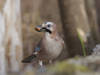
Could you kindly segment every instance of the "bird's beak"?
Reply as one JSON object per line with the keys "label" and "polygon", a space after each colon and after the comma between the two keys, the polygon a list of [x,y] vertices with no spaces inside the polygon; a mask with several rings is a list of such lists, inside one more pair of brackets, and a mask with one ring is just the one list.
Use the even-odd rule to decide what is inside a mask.
{"label": "bird's beak", "polygon": [[35,28],[35,30],[39,32],[43,32],[44,31],[45,32],[46,31],[46,27],[42,27],[42,25],[37,25]]}
{"label": "bird's beak", "polygon": [[42,30],[42,26],[40,25],[39,25],[35,27],[35,30],[39,32],[43,31]]}
{"label": "bird's beak", "polygon": [[39,25],[35,27],[35,30],[39,32],[44,32],[42,31],[46,32],[44,31],[51,33],[49,34],[53,33],[48,29],[46,27],[42,27],[42,25]]}

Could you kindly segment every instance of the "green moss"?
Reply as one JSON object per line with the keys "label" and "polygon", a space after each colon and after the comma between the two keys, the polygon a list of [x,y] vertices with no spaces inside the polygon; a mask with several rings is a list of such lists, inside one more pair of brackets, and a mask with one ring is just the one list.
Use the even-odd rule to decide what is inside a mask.
{"label": "green moss", "polygon": [[74,65],[73,64],[69,64],[65,62],[60,62],[62,63],[57,63],[55,67],[55,70],[60,71],[58,72],[67,71],[65,70],[70,71],[74,71]]}
{"label": "green moss", "polygon": [[73,59],[77,60],[81,58],[79,56],[75,56]]}
{"label": "green moss", "polygon": [[50,67],[50,71],[51,70],[56,73],[60,75],[64,73],[68,75],[75,75],[73,74],[77,71],[84,72],[89,72],[90,71],[86,66],[73,64],[69,63],[66,61],[62,62],[60,62]]}
{"label": "green moss", "polygon": [[85,66],[79,65],[75,65],[75,69],[82,72],[86,72],[91,71]]}

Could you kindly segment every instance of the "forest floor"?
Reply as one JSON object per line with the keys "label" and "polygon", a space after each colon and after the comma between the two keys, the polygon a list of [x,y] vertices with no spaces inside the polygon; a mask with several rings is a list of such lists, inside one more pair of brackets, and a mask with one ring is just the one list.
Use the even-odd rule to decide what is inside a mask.
{"label": "forest floor", "polygon": [[36,68],[35,70],[31,65],[27,66],[23,72],[16,74],[18,73],[14,74],[16,73],[12,74],[9,75],[100,75],[100,45],[98,45],[98,47],[97,45],[95,49],[94,47],[93,53],[91,55],[84,57],[77,56],[73,58],[63,61],[59,62],[55,62],[54,64],[49,65],[45,67],[46,69],[46,71],[42,72],[38,72]]}

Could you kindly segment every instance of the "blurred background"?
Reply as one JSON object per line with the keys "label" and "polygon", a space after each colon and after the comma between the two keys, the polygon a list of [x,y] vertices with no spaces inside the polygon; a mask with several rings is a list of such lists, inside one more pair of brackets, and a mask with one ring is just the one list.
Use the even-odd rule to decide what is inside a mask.
{"label": "blurred background", "polygon": [[61,35],[63,35],[65,43],[66,43],[66,47],[59,58],[57,59],[63,59],[60,61],[58,61],[53,64],[47,66],[48,70],[47,72],[43,73],[43,75],[84,75],[84,74],[89,75],[99,75],[100,73],[100,58],[99,60],[100,54],[100,27],[100,14],[99,16],[100,10],[100,0],[0,0],[0,75],[42,75],[41,73],[37,73],[36,71],[37,71],[32,64],[24,64],[20,61],[24,58],[30,55],[33,51],[35,46],[40,40],[40,39],[43,35],[43,33],[36,32],[34,28],[35,28],[36,25],[40,25],[44,22],[49,21],[56,23],[57,27],[58,30]]}

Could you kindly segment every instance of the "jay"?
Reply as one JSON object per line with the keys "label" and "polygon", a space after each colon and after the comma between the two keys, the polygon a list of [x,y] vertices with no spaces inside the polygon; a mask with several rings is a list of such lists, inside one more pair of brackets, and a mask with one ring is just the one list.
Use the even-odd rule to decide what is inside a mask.
{"label": "jay", "polygon": [[58,57],[61,53],[64,47],[64,40],[60,37],[62,36],[59,36],[56,26],[56,24],[52,22],[46,22],[41,25],[39,25],[35,28],[36,30],[36,31],[40,32],[44,32],[44,36],[43,37],[40,41],[36,46],[34,49],[33,53],[29,56],[23,60],[21,61],[24,63],[29,63],[33,61],[34,63],[35,59],[36,59],[40,66],[43,66],[43,63],[48,62],[50,63]]}

